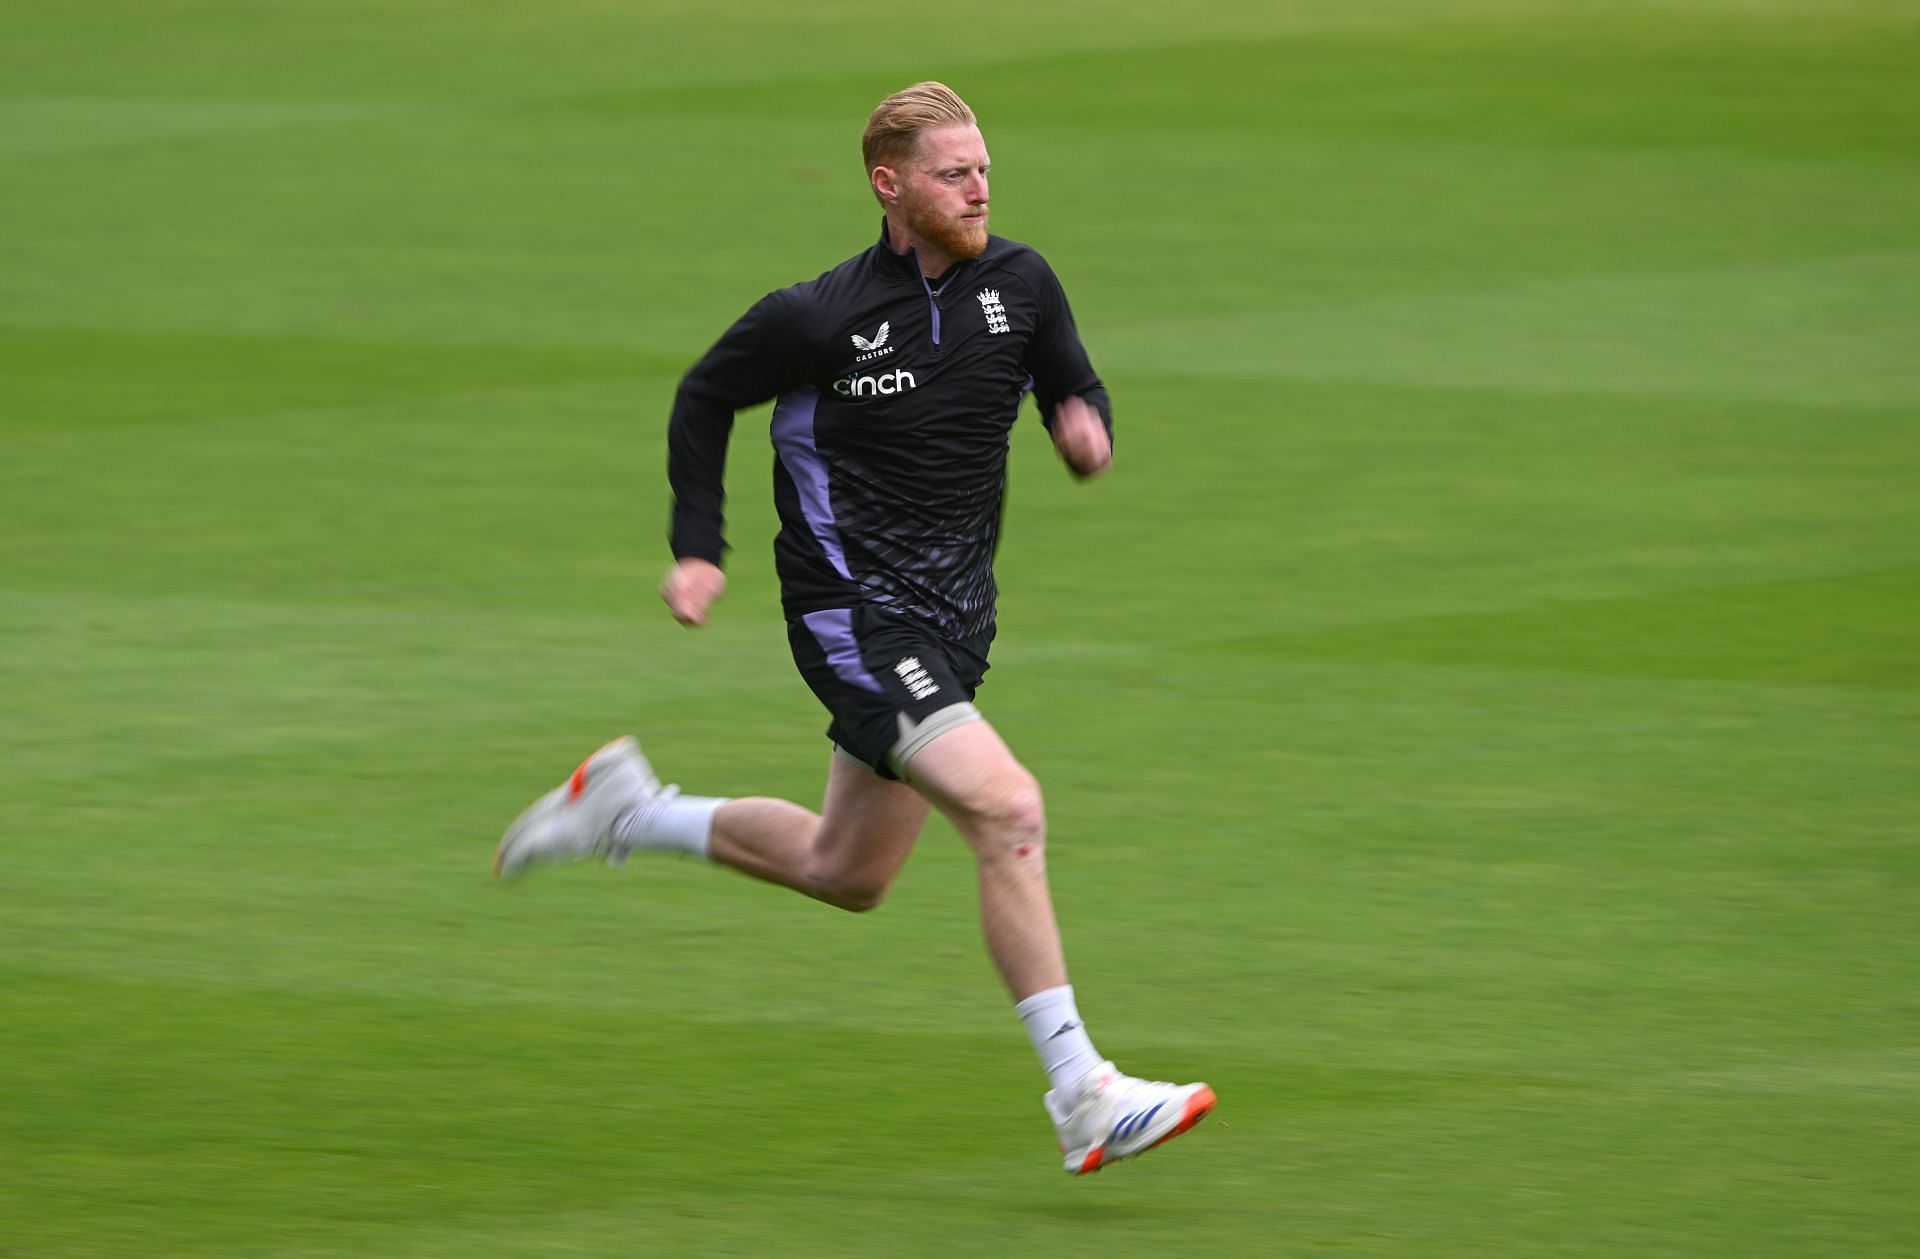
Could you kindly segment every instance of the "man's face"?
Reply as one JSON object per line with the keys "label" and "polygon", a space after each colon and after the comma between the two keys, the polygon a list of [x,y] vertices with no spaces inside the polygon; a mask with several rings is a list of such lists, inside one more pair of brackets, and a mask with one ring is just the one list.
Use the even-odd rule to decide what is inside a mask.
{"label": "man's face", "polygon": [[897,169],[901,219],[912,234],[953,260],[971,259],[985,250],[988,233],[988,155],[979,128],[969,123],[921,133],[915,153]]}

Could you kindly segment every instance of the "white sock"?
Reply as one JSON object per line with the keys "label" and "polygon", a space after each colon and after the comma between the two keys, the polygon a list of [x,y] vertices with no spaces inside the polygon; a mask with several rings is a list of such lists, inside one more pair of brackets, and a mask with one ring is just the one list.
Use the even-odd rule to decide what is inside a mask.
{"label": "white sock", "polygon": [[637,850],[661,850],[676,851],[710,860],[710,842],[714,814],[728,799],[672,795],[654,799],[629,811],[615,826],[615,836]]}
{"label": "white sock", "polygon": [[1103,1061],[1093,1046],[1080,1020],[1071,985],[1063,985],[1036,993],[1016,1005],[1015,1011],[1022,1020],[1054,1088],[1064,1095],[1071,1092],[1084,1076]]}

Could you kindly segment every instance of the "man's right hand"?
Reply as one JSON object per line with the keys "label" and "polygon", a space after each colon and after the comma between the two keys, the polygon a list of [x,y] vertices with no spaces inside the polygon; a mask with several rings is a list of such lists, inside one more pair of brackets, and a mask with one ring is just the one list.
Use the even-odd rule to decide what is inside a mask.
{"label": "man's right hand", "polygon": [[683,625],[691,627],[706,625],[709,609],[725,592],[726,576],[720,567],[705,559],[683,558],[669,571],[660,588],[661,595],[675,619]]}

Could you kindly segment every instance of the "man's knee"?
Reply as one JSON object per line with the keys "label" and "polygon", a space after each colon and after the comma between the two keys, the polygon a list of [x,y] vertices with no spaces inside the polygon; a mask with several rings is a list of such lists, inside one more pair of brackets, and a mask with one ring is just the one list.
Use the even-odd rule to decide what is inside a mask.
{"label": "man's knee", "polygon": [[1045,810],[1040,785],[1031,773],[1015,759],[989,724],[979,720],[958,726],[930,743],[908,767],[908,779],[956,825],[981,861],[1039,856],[1046,834]]}
{"label": "man's knee", "polygon": [[810,893],[816,898],[837,908],[857,913],[871,912],[882,904],[892,884],[895,867],[872,863],[850,865],[838,862],[817,859],[809,873]]}
{"label": "man's knee", "polygon": [[986,794],[972,809],[971,835],[982,858],[1024,858],[1038,856],[1044,847],[1046,833],[1044,800],[1038,781],[1023,769]]}
{"label": "man's knee", "polygon": [[854,913],[866,913],[878,908],[884,902],[892,881],[856,875],[841,875],[824,880],[817,885],[817,896],[834,907]]}

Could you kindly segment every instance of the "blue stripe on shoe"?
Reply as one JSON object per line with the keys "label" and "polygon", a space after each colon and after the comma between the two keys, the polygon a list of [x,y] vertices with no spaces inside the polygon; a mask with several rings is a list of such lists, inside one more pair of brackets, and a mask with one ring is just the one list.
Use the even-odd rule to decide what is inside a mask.
{"label": "blue stripe on shoe", "polygon": [[1164,1100],[1143,1112],[1136,1112],[1123,1118],[1115,1126],[1109,1138],[1110,1143],[1131,1135],[1144,1128],[1165,1104]]}

